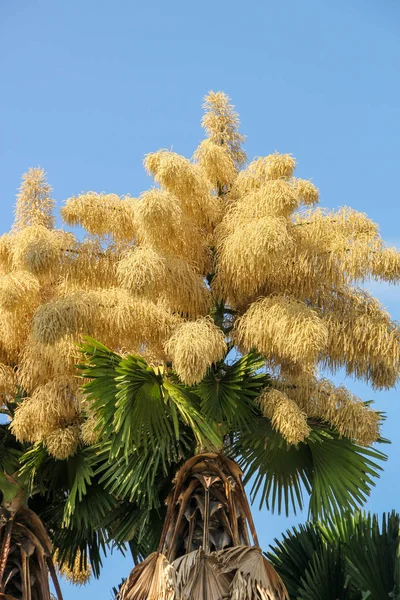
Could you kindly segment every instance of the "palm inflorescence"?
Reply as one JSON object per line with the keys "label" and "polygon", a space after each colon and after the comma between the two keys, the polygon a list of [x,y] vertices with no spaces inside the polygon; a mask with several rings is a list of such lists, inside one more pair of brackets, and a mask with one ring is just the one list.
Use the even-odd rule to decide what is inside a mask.
{"label": "palm inflorescence", "polygon": [[[318,208],[319,192],[312,182],[294,176],[296,161],[291,155],[274,153],[247,163],[238,117],[226,94],[210,92],[206,98],[203,125],[206,135],[190,160],[166,149],[145,156],[145,166],[155,185],[137,198],[90,191],[68,198],[60,210],[66,229],[55,229],[54,203],[43,169],[30,169],[22,178],[12,230],[0,237],[0,393],[11,424],[2,426],[2,439],[13,439],[1,454],[2,470],[13,469],[29,488],[32,503],[48,527],[57,550],[57,560],[79,573],[90,559],[95,574],[99,573],[102,552],[108,544],[128,545],[137,560],[156,550],[175,471],[196,452],[221,452],[237,461],[260,503],[277,510],[303,507],[303,493],[310,494],[310,514],[315,517],[357,507],[364,501],[380,467],[376,461],[385,457],[370,445],[379,440],[382,415],[345,388],[320,375],[341,370],[382,390],[394,386],[400,374],[400,330],[377,300],[360,286],[369,278],[396,283],[400,278],[400,253],[384,244],[375,225],[366,215],[345,207],[333,212]],[[70,232],[74,225],[84,229],[84,236]]]}

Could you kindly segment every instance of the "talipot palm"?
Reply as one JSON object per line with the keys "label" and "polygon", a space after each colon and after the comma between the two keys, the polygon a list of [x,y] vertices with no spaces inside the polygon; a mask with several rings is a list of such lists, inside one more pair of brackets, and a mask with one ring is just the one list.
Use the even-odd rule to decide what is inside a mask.
{"label": "talipot palm", "polygon": [[[305,442],[291,446],[260,411],[259,400],[272,384],[271,378],[265,371],[263,358],[253,353],[233,360],[214,364],[200,384],[189,386],[181,382],[171,367],[151,367],[141,357],[133,355],[120,356],[93,340],[88,340],[81,348],[86,360],[80,372],[87,381],[83,388],[85,398],[97,418],[91,422],[104,463],[99,469],[100,481],[114,496],[137,505],[141,514],[130,542],[135,549],[151,539],[144,556],[153,551],[150,558],[136,567],[120,592],[121,599],[143,599],[149,597],[162,598],[167,585],[172,598],[198,597],[217,598],[230,593],[232,598],[287,598],[279,578],[261,555],[242,480],[242,468],[247,482],[252,480],[252,494],[274,511],[303,509],[303,490],[310,494],[310,514],[315,518],[352,509],[363,503],[380,468],[377,463],[385,455],[341,437],[326,421],[309,419],[310,434]],[[212,573],[221,573],[221,580],[208,579],[202,569],[193,571],[193,579],[188,578],[188,564],[196,560],[209,560]],[[205,593],[196,577],[209,583]],[[160,515],[154,521],[154,510]],[[250,572],[249,559],[255,571]]]}
{"label": "talipot palm", "polygon": [[[109,541],[128,542],[135,557],[142,558],[157,547],[164,517],[163,504],[172,490],[172,480],[187,459],[205,452],[236,460],[264,504],[277,509],[301,506],[303,489],[311,494],[310,509],[318,517],[341,507],[354,508],[363,502],[378,468],[375,462],[381,455],[370,448],[380,437],[381,414],[346,390],[319,376],[319,369],[333,373],[339,368],[381,390],[394,386],[400,374],[399,329],[379,303],[358,285],[369,278],[397,283],[400,277],[400,254],[382,243],[377,226],[362,213],[346,208],[328,212],[315,207],[319,200],[319,190],[309,181],[294,177],[295,159],[289,154],[273,154],[247,163],[237,116],[225,94],[211,92],[206,99],[203,123],[207,136],[189,160],[165,149],[146,156],[145,166],[157,186],[135,198],[89,192],[68,198],[60,212],[66,225],[83,227],[88,234],[82,239],[54,226],[54,202],[42,169],[32,169],[23,177],[12,231],[0,237],[0,387],[6,408],[12,405],[11,429],[22,450],[21,469],[56,546],[58,560],[73,566],[77,551],[82,566],[89,554],[94,572],[98,573],[101,547]],[[75,364],[82,362],[80,373],[87,381],[82,391]],[[94,515],[90,514],[88,498],[96,498]],[[233,584],[237,571],[225,565]],[[226,550],[238,546],[232,537]],[[85,359],[79,359],[79,344]]]}

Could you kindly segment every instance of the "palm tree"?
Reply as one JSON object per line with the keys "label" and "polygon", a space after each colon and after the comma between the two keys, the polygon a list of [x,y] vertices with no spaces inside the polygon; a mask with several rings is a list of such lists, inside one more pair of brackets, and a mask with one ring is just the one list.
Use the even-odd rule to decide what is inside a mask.
{"label": "palm tree", "polygon": [[147,551],[134,559],[148,557],[135,568],[119,592],[120,599],[170,598],[205,598],[282,599],[287,598],[284,586],[272,567],[262,556],[242,480],[243,466],[246,481],[253,480],[253,495],[275,510],[303,507],[303,488],[310,493],[310,512],[315,518],[355,507],[363,502],[379,468],[374,460],[385,457],[378,451],[362,447],[340,436],[326,422],[309,420],[312,431],[307,444],[289,445],[261,412],[257,400],[271,384],[271,379],[263,368],[264,362],[258,354],[248,354],[230,362],[218,362],[198,385],[186,386],[172,370],[149,366],[139,355],[120,356],[93,340],[88,339],[82,350],[87,362],[81,366],[86,400],[97,418],[91,422],[98,436],[99,451],[106,459],[100,469],[102,484],[119,499],[131,501],[139,507],[137,528],[130,542],[133,548],[148,544]]}
{"label": "palm tree", "polygon": [[[36,513],[48,530],[60,566],[75,571],[75,581],[81,581],[80,571],[90,562],[95,577],[100,573],[102,554],[110,544],[129,548],[138,567],[128,580],[122,593],[133,598],[143,583],[140,574],[145,566],[145,580],[151,584],[150,575],[158,557],[157,573],[161,576],[161,565],[182,584],[196,588],[196,580],[179,579],[179,573],[191,560],[208,561],[224,573],[222,586],[232,586],[232,594],[243,577],[249,582],[249,599],[254,588],[254,568],[258,569],[257,581],[272,598],[286,597],[279,578],[261,555],[242,481],[250,483],[252,497],[273,510],[288,512],[304,506],[303,493],[310,493],[310,513],[315,519],[342,510],[353,509],[364,501],[381,468],[377,462],[385,458],[378,450],[360,446],[341,436],[326,422],[309,420],[311,434],[304,443],[291,446],[262,413],[257,400],[271,382],[260,356],[251,354],[216,364],[198,385],[188,386],[182,383],[172,370],[151,366],[139,356],[118,354],[89,338],[82,349],[85,359],[80,368],[84,381],[85,402],[91,406],[91,416],[87,420],[97,441],[91,445],[81,445],[75,455],[66,460],[55,460],[42,444],[23,445],[15,439],[8,424],[1,424],[0,465],[4,472],[18,472],[20,497],[28,498],[32,517]],[[24,598],[13,589],[14,598]],[[189,489],[183,505],[181,496]],[[21,572],[14,572],[15,584]],[[8,402],[8,411],[16,409]],[[206,447],[213,450],[204,456]],[[9,556],[7,570],[12,569]],[[45,558],[48,565],[49,546]]]}
{"label": "palm tree", "polygon": [[26,489],[17,479],[1,471],[0,478],[2,494],[2,500],[0,508],[0,542],[1,546],[0,565],[0,597],[9,600],[50,600],[49,573],[52,579],[57,595],[58,600],[63,600],[52,558],[52,543],[40,519],[27,505]]}
{"label": "palm tree", "polygon": [[310,523],[288,531],[281,541],[275,540],[276,545],[268,552],[268,557],[281,576],[287,588],[291,600],[382,600],[387,599],[398,600],[400,596],[400,518],[398,513],[394,511],[382,516],[381,525],[377,515],[361,512],[343,515],[323,524]]}
{"label": "palm tree", "polygon": [[[128,545],[136,563],[155,551],[170,552],[160,541],[166,515],[165,502],[173,491],[173,479],[188,459],[204,453],[235,461],[243,472],[243,484],[251,483],[250,495],[274,510],[302,507],[304,493],[310,494],[310,513],[316,518],[345,509],[353,510],[363,503],[379,470],[376,461],[384,457],[370,446],[380,439],[381,414],[344,388],[318,376],[320,367],[331,373],[339,368],[381,390],[394,386],[400,375],[400,329],[378,302],[358,285],[369,278],[393,282],[400,281],[400,253],[384,245],[376,225],[363,214],[346,208],[331,213],[315,208],[320,194],[312,182],[294,177],[296,161],[290,154],[273,154],[247,163],[238,118],[226,94],[210,92],[206,99],[203,126],[207,134],[190,160],[164,149],[146,156],[145,165],[156,186],[135,198],[89,192],[70,197],[60,211],[66,225],[84,227],[86,238],[55,227],[54,203],[43,169],[30,169],[22,180],[12,231],[0,237],[0,395],[11,419],[10,434],[20,453],[17,469],[2,468],[7,477],[15,474],[29,498],[29,506],[44,522],[57,552],[58,563],[80,571],[89,561],[96,576],[100,572],[102,552],[108,544]],[[243,523],[241,537],[231,535],[228,547],[201,547],[205,555],[226,551],[238,566],[234,549],[248,547]],[[246,573],[220,554],[213,557],[232,584]],[[84,398],[76,370],[77,348],[90,335],[83,347]],[[243,551],[242,558],[259,556],[259,550]],[[229,528],[236,527],[235,515],[229,515]]]}

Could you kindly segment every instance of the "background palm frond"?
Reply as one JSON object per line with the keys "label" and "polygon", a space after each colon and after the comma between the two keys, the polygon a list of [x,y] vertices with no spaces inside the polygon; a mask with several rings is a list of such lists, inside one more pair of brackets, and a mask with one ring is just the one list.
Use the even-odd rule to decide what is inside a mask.
{"label": "background palm frond", "polygon": [[280,541],[276,540],[267,556],[283,579],[288,590],[291,600],[358,600],[391,599],[400,600],[400,587],[399,583],[400,517],[395,511],[383,515],[381,522],[378,516],[358,511],[354,514],[349,513],[331,518],[327,523],[309,523],[287,532]]}

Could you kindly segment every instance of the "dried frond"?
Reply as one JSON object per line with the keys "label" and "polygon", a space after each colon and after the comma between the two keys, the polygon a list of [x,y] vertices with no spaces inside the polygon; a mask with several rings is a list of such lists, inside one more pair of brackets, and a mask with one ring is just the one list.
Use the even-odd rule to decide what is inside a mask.
{"label": "dried frond", "polygon": [[50,455],[59,460],[64,460],[74,455],[78,449],[79,441],[79,424],[75,423],[76,424],[69,425],[65,427],[56,429],[45,438],[44,443]]}
{"label": "dried frond", "polygon": [[211,297],[202,277],[196,269],[185,260],[176,257],[160,254],[147,247],[138,247],[124,256],[118,264],[117,271],[119,282],[122,288],[129,290],[132,294],[150,299],[164,298],[171,310],[192,316],[206,315],[211,307]]}
{"label": "dried frond", "polygon": [[4,400],[8,397],[12,398],[16,395],[17,391],[17,381],[16,374],[15,370],[11,367],[7,365],[0,363],[0,398]]}
{"label": "dried frond", "polygon": [[88,583],[92,575],[92,570],[90,564],[84,562],[81,552],[78,549],[75,559],[74,563],[71,568],[67,563],[61,564],[63,565],[58,564],[58,551],[54,552],[53,559],[57,567],[60,574],[68,581],[74,585],[82,586]]}
{"label": "dried frond", "polygon": [[141,194],[135,212],[135,222],[139,239],[141,243],[159,252],[183,258],[196,265],[202,274],[210,270],[211,257],[205,233],[190,216],[183,211],[178,199],[172,194],[160,189],[154,188]]}
{"label": "dried frond", "polygon": [[217,189],[226,186],[228,189],[236,177],[238,172],[228,146],[216,143],[209,139],[206,139],[201,142],[193,157],[198,163],[205,173],[212,186]]}
{"label": "dried frond", "polygon": [[30,168],[22,177],[22,182],[17,199],[15,213],[15,220],[13,228],[16,230],[20,230],[26,227],[35,226],[44,227],[50,229],[54,226],[54,218],[52,214],[55,203],[50,197],[52,190],[51,186],[47,183],[44,170],[40,168]]}
{"label": "dried frond", "polygon": [[0,278],[0,309],[16,312],[31,310],[39,304],[40,300],[40,284],[37,278],[27,271],[14,271]]}
{"label": "dried frond", "polygon": [[120,596],[126,600],[132,599],[137,600],[174,600],[176,597],[176,575],[175,570],[163,554],[154,552],[148,556],[145,560],[136,566],[122,586],[120,592]]}
{"label": "dried frond", "polygon": [[328,327],[315,311],[295,299],[282,296],[272,296],[260,300],[252,304],[245,314],[236,323],[236,336],[239,346],[246,351],[255,348],[269,359],[279,362],[288,360],[303,363],[313,363],[321,352],[325,349],[328,341]]}
{"label": "dried frond", "polygon": [[226,572],[237,570],[231,584],[231,595],[230,600],[252,600],[256,599],[265,600],[288,600],[287,592],[281,579],[275,570],[262,554],[261,549],[257,547],[237,546],[217,552],[217,556],[223,565],[223,571]]}
{"label": "dried frond", "polygon": [[202,126],[205,130],[210,141],[217,145],[224,146],[235,164],[239,167],[243,165],[246,161],[246,154],[242,148],[245,138],[240,134],[238,130],[240,122],[238,114],[234,111],[234,107],[230,102],[230,98],[222,92],[216,92],[210,91],[205,98],[203,106],[205,113],[202,122]]}
{"label": "dried frond", "polygon": [[204,550],[200,549],[183,556],[174,562],[173,565],[178,571],[177,578],[177,596],[183,598],[191,598],[195,599],[206,598],[213,600],[218,600],[222,598],[229,598],[231,579],[219,566],[215,553],[205,555]]}
{"label": "dried frond", "polygon": [[223,358],[226,353],[227,348],[223,333],[219,328],[215,326],[212,320],[208,318],[203,318],[196,321],[190,321],[180,324],[165,344],[165,350],[172,360],[174,368],[180,378],[185,384],[190,385],[198,383],[203,379],[209,367],[214,363]]}
{"label": "dried frond", "polygon": [[135,199],[129,197],[121,198],[115,194],[99,194],[95,192],[87,192],[75,197],[69,198],[61,209],[61,215],[64,221],[70,226],[79,225],[85,228],[89,233],[100,236],[111,235],[117,240],[126,241],[131,241],[134,236],[134,211]]}
{"label": "dried frond", "polygon": [[187,159],[175,153],[165,150],[161,150],[154,153],[148,154],[145,159],[145,166],[149,174],[153,175],[156,182],[160,183],[166,190],[176,196],[185,212],[196,220],[201,225],[209,226],[219,221],[221,209],[218,199],[210,194],[210,184],[204,176],[200,167],[193,164]]}
{"label": "dried frond", "polygon": [[284,393],[275,389],[266,389],[258,399],[261,410],[266,417],[270,419],[273,427],[282,434],[282,435],[289,444],[297,444],[304,441],[309,435],[311,430],[307,423],[307,415],[299,406]]}

